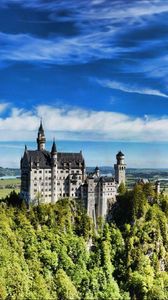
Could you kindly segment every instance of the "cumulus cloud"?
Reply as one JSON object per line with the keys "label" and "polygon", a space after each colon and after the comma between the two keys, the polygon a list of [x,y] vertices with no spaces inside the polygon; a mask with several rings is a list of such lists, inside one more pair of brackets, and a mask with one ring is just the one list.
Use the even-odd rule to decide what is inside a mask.
{"label": "cumulus cloud", "polygon": [[0,139],[4,141],[21,140],[19,141],[34,140],[36,136],[36,132],[39,125],[40,116],[41,118],[42,116],[48,139],[52,139],[54,135],[57,139],[66,140],[86,140],[123,141],[137,141],[141,142],[158,141],[168,141],[168,132],[164,129],[168,127],[168,116],[164,116],[160,118],[145,115],[143,118],[130,116],[125,114],[107,111],[101,111],[87,110],[71,107],[63,108],[43,105],[35,107],[34,111],[26,111],[22,109],[12,108],[8,117],[4,118],[0,117]]}
{"label": "cumulus cloud", "polygon": [[127,84],[119,82],[113,81],[106,79],[108,80],[101,80],[97,79],[96,81],[101,85],[105,87],[118,90],[129,93],[136,93],[144,95],[154,96],[165,97],[163,98],[168,98],[168,95],[158,90],[153,89],[144,87],[138,87],[133,84]]}

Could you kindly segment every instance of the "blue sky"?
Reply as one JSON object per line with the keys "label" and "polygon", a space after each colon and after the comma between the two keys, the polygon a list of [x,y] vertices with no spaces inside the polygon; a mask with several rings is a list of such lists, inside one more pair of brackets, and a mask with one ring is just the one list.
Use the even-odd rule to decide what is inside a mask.
{"label": "blue sky", "polygon": [[121,150],[125,151],[128,167],[168,167],[168,90],[167,86],[168,60],[167,50],[168,46],[168,1],[158,0],[88,0],[47,0],[0,0],[0,6],[0,146],[0,165],[7,166],[18,166],[24,143],[28,143],[33,148],[31,141],[35,141],[40,118],[42,117],[49,142],[55,136],[58,145],[62,151],[77,151],[83,149],[88,165],[114,164],[116,151]]}

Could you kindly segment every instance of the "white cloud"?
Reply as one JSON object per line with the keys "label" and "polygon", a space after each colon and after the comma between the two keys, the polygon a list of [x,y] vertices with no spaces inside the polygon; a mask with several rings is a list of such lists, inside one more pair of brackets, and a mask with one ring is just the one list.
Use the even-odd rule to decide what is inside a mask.
{"label": "white cloud", "polygon": [[6,110],[9,106],[10,104],[5,102],[4,103],[2,99],[1,102],[3,103],[0,103],[0,114],[4,112],[5,110],[6,112]]}
{"label": "white cloud", "polygon": [[26,111],[22,109],[15,108],[11,109],[9,117],[4,118],[0,117],[0,141],[11,141],[15,140],[22,141],[35,140],[40,118],[42,116],[48,140],[51,140],[55,136],[57,140],[83,140],[129,141],[149,142],[152,141],[168,141],[168,131],[165,129],[168,128],[168,116],[164,116],[159,118],[149,116],[139,117],[134,117],[124,114],[107,111],[89,111],[71,107],[63,108],[43,105],[35,107],[34,111]]}
{"label": "white cloud", "polygon": [[[57,12],[61,10],[72,10],[74,14],[70,14],[69,19],[74,18],[72,19],[86,20],[90,19],[94,20],[111,19],[111,18],[116,19],[121,19],[130,17],[130,16],[134,18],[163,13],[168,11],[168,6],[167,1],[159,0],[149,0],[137,1],[135,0],[130,2],[121,0],[114,1],[104,0],[89,0],[91,1],[82,0],[78,1],[74,0],[69,1],[69,0],[56,1],[26,0],[1,0],[0,6],[11,4],[19,4],[23,6],[28,8],[30,7],[35,9],[51,11],[52,12]],[[68,18],[67,16],[64,18]]]}
{"label": "white cloud", "polygon": [[[127,31],[139,28],[140,21],[138,19],[138,24],[134,24],[136,18],[140,18],[148,15],[157,14],[168,11],[168,5],[161,1],[135,1],[129,3],[124,1],[103,1],[99,0],[93,1],[71,1],[67,0],[55,2],[56,1],[43,1],[3,0],[2,4],[19,3],[25,7],[31,7],[35,9],[46,9],[49,14],[48,18],[52,18],[57,22],[65,21],[64,16],[60,15],[60,11],[64,10],[70,12],[65,15],[66,20],[70,19],[79,30],[78,34],[69,37],[62,35],[54,35],[43,38],[40,38],[35,35],[28,34],[12,34],[0,33],[0,39],[2,46],[0,50],[1,61],[25,61],[32,62],[64,64],[85,63],[97,59],[115,58],[119,56],[123,53],[135,52],[142,47],[141,43],[135,47],[127,47],[127,43],[123,46],[119,47],[117,42],[120,34],[124,34],[126,27]],[[150,22],[149,20],[143,21],[146,27]],[[127,26],[123,25],[124,21]],[[144,41],[142,41],[143,46],[144,48]]]}
{"label": "white cloud", "polygon": [[138,87],[133,84],[131,85],[130,83],[129,85],[127,84],[115,81],[107,80],[101,80],[97,79],[96,82],[97,82],[101,85],[105,87],[118,90],[129,93],[136,93],[146,95],[154,96],[158,96],[168,98],[168,95],[164,93],[161,92],[161,91],[149,88]]}
{"label": "white cloud", "polygon": [[105,33],[102,32],[96,33],[93,32],[89,34],[73,37],[68,38],[60,37],[53,37],[49,39],[41,38],[36,37],[29,34],[8,34],[0,32],[0,40],[3,46],[0,50],[1,61],[16,61],[48,63],[65,64],[81,63],[85,63],[94,59],[105,58],[110,58],[114,55],[115,57],[117,51],[122,50],[115,46],[111,47],[112,43],[113,42],[109,42],[109,38],[114,34],[112,29]]}

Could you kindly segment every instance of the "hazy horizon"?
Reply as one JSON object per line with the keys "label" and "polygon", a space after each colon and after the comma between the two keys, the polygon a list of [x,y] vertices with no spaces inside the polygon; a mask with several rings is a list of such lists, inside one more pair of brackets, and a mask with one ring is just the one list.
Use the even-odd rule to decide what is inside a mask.
{"label": "hazy horizon", "polygon": [[[86,162],[86,166],[90,167],[99,166],[113,166],[116,160],[116,154],[120,149],[125,155],[125,160],[128,168],[168,168],[168,157],[167,153],[168,147],[168,143],[155,143],[157,144],[149,143],[131,143],[121,142],[79,141],[62,141],[58,140],[60,141],[56,141],[57,151],[64,152],[80,152],[81,149],[82,151]],[[22,141],[14,142],[10,141],[6,142],[0,142],[1,156],[0,162],[0,166],[5,167],[9,167],[20,168],[20,159],[24,152],[25,143],[30,151],[30,149],[34,150],[37,149],[36,141],[28,141],[30,142]],[[46,150],[50,151],[52,143],[52,140],[47,142],[46,146]]]}

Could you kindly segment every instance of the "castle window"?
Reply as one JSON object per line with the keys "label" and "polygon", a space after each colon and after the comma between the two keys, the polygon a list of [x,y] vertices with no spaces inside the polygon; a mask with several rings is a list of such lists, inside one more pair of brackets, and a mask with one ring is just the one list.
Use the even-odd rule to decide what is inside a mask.
{"label": "castle window", "polygon": [[36,169],[35,171],[34,169],[34,173],[37,173]]}
{"label": "castle window", "polygon": [[42,170],[39,170],[39,173],[42,173]]}

